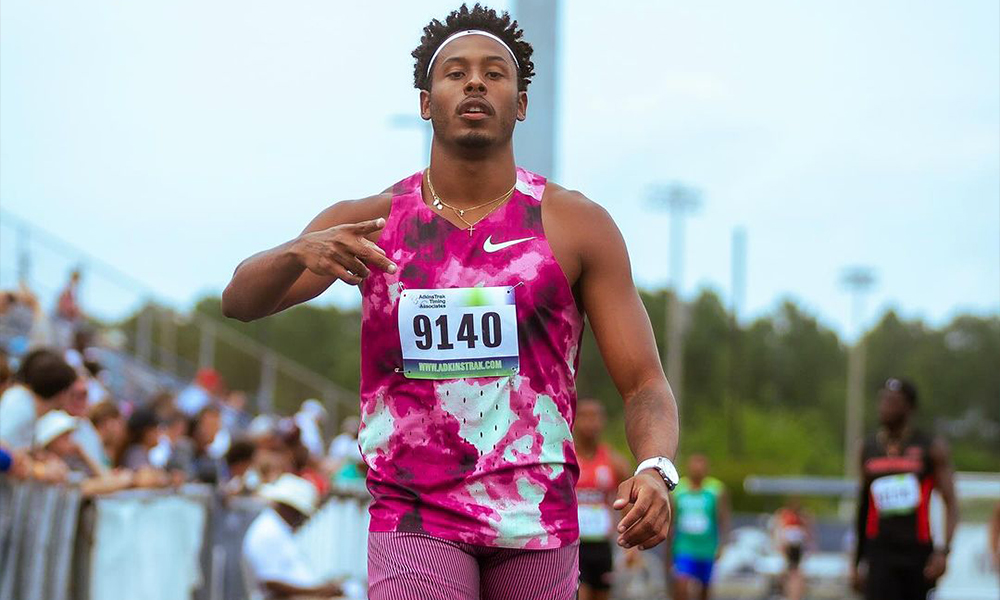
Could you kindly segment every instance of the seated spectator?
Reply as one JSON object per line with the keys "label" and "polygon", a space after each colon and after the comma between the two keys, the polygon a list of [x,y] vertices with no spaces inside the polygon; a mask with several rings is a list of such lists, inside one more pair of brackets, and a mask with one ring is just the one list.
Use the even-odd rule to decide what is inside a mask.
{"label": "seated spectator", "polygon": [[111,468],[122,461],[127,439],[126,422],[114,402],[106,401],[93,406],[89,411],[89,419],[98,433],[104,452],[104,467]]}
{"label": "seated spectator", "polygon": [[270,506],[257,517],[248,528],[243,544],[243,557],[256,586],[269,599],[301,597],[336,597],[342,593],[340,585],[333,582],[322,583],[314,573],[294,541],[293,532],[303,525],[315,511],[318,498],[315,486],[295,475],[285,474],[273,483],[262,488],[259,495],[270,502]]}
{"label": "seated spectator", "polygon": [[39,349],[30,353],[23,358],[17,376],[18,383],[6,390],[0,397],[0,442],[15,450],[27,450],[31,448],[37,419],[46,413],[62,406],[67,400],[67,396],[75,393],[74,386],[78,378],[77,374],[58,353],[45,349]]}
{"label": "seated spectator", "polygon": [[57,410],[48,412],[37,421],[35,437],[35,458],[46,463],[54,462],[63,465],[67,474],[66,481],[73,484],[79,484],[82,492],[87,495],[110,493],[131,487],[134,475],[128,471],[118,471],[108,474],[85,453],[71,436],[80,421],[65,412]]}

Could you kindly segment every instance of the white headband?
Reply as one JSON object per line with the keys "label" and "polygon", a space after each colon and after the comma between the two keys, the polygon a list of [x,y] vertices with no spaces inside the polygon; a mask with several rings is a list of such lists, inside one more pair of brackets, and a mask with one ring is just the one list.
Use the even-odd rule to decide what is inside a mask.
{"label": "white headband", "polygon": [[519,68],[519,64],[514,53],[506,43],[494,34],[480,30],[465,30],[453,34],[444,40],[438,47],[432,56],[428,64],[426,76],[429,77],[434,63],[439,53],[451,42],[459,38],[470,35],[481,35],[492,39],[501,44],[510,54],[517,68]]}

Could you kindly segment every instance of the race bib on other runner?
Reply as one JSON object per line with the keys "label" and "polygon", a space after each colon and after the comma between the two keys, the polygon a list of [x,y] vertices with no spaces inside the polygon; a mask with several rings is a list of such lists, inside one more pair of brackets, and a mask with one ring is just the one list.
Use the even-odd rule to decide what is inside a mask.
{"label": "race bib on other runner", "polygon": [[514,287],[479,287],[475,288],[430,289],[415,289],[403,291],[400,296],[398,315],[398,326],[402,351],[404,376],[417,379],[452,379],[472,377],[493,377],[514,375],[519,369],[519,355]]}
{"label": "race bib on other runner", "polygon": [[606,505],[598,504],[579,504],[578,510],[580,537],[584,540],[602,540],[607,538],[611,530],[612,525],[611,518],[611,513]]}
{"label": "race bib on other runner", "polygon": [[884,476],[874,480],[871,485],[871,490],[875,505],[879,512],[885,514],[905,514],[913,512],[918,506],[920,498],[919,484],[915,475],[911,473],[904,474]]}
{"label": "race bib on other runner", "polygon": [[682,533],[694,535],[699,535],[707,533],[710,526],[710,522],[708,516],[700,512],[693,512],[681,515],[678,524],[678,528]]}

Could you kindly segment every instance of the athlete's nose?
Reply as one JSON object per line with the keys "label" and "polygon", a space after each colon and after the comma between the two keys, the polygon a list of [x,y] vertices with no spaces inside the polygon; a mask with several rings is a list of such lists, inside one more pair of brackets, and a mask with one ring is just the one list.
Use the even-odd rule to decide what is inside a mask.
{"label": "athlete's nose", "polygon": [[484,94],[486,90],[485,82],[477,75],[473,74],[469,79],[465,87],[465,92],[468,94],[476,93],[480,94]]}

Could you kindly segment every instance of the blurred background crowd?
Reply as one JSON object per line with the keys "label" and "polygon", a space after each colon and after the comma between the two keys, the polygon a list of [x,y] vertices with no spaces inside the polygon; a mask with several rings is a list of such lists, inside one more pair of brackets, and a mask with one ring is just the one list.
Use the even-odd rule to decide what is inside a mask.
{"label": "blurred background crowd", "polygon": [[126,397],[117,396],[102,360],[101,338],[80,307],[76,294],[81,274],[74,271],[52,310],[46,310],[27,286],[1,293],[0,320],[0,470],[16,478],[79,485],[86,494],[102,494],[130,488],[170,488],[189,482],[210,484],[229,494],[251,494],[285,473],[296,474],[313,483],[321,496],[335,485],[358,489],[363,487],[364,468],[356,442],[357,418],[344,419],[342,432],[327,444],[325,432],[329,417],[322,401],[306,398],[293,415],[251,414],[245,391],[231,388],[217,371],[208,367],[198,370],[193,380],[179,390],[161,389]]}

